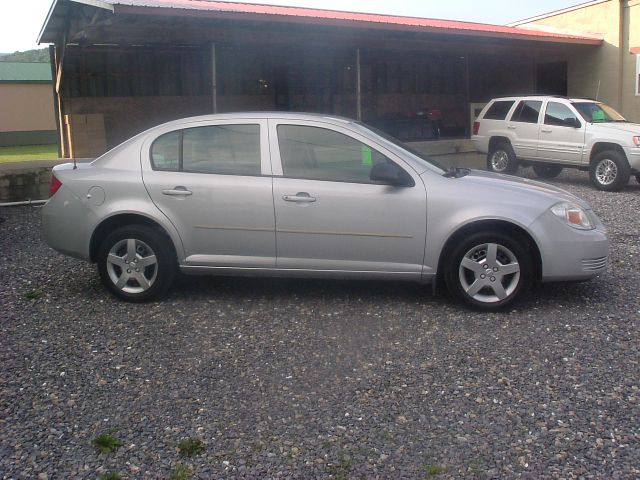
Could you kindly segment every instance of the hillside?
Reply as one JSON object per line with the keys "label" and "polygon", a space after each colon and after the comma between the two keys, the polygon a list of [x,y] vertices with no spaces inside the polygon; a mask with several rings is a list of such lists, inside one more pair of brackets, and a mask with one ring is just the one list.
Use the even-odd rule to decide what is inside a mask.
{"label": "hillside", "polygon": [[22,52],[16,52],[8,54],[0,54],[0,61],[23,62],[49,62],[50,59],[49,54],[49,48],[38,49],[30,50]]}

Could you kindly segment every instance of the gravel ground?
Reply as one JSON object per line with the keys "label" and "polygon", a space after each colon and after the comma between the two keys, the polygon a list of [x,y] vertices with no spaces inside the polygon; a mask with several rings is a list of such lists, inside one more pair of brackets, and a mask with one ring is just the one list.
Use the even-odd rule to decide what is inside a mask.
{"label": "gravel ground", "polygon": [[[0,209],[0,310],[2,333],[0,340],[0,478],[42,479],[95,478],[116,470],[124,478],[176,478],[181,464],[196,478],[640,478],[640,269],[640,186],[634,180],[623,193],[600,193],[591,188],[586,173],[566,172],[553,182],[586,198],[610,230],[612,253],[609,272],[587,283],[546,285],[536,289],[515,309],[505,314],[479,314],[452,304],[443,293],[434,297],[427,288],[403,283],[204,278],[182,278],[165,301],[143,305],[122,304],[109,296],[99,283],[95,267],[63,256],[45,247],[39,232],[39,209],[26,207]],[[92,438],[109,431],[124,444],[114,453],[98,454],[91,444]],[[201,438],[206,448],[198,456],[182,457],[176,445],[186,438]]]}

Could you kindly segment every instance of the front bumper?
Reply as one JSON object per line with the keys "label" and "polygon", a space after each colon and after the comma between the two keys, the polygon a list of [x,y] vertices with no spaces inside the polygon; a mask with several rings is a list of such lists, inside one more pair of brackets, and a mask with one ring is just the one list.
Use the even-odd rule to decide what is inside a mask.
{"label": "front bumper", "polygon": [[586,280],[598,275],[606,270],[609,252],[609,242],[605,228],[595,215],[590,215],[598,222],[595,230],[579,230],[568,226],[550,212],[546,212],[537,219],[531,226],[531,230],[538,243],[542,261],[542,282],[555,281]]}

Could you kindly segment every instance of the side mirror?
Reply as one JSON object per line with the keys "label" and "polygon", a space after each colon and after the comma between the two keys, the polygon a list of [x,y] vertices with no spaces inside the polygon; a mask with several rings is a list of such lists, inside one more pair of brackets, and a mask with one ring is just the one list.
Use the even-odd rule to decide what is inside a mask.
{"label": "side mirror", "polygon": [[370,173],[370,179],[373,181],[394,186],[412,186],[413,182],[412,178],[404,171],[395,165],[387,163],[379,163],[374,165]]}
{"label": "side mirror", "polygon": [[570,127],[576,128],[580,128],[581,127],[581,123],[575,118],[571,117],[569,118],[565,118],[564,121],[564,125]]}

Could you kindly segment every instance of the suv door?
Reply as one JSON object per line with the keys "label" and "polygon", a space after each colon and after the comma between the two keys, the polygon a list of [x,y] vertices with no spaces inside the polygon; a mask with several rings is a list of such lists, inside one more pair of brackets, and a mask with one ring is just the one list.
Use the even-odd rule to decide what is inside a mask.
{"label": "suv door", "polygon": [[265,120],[248,119],[241,121],[223,121],[202,123],[178,130],[168,131],[145,144],[142,149],[143,181],[154,204],[174,224],[182,239],[188,266],[275,268],[275,224],[273,206],[271,171]]}
{"label": "suv door", "polygon": [[[346,272],[369,275],[375,272],[400,275],[408,278],[419,279],[422,271],[426,231],[426,193],[421,178],[407,165],[369,140],[349,130],[320,122],[294,122],[271,120],[270,135],[274,169],[273,190],[276,221],[277,265],[279,269],[295,269],[319,271]],[[394,186],[378,184],[370,180],[370,171],[378,163],[386,163],[400,172],[406,180],[406,186]]]}
{"label": "suv door", "polygon": [[512,114],[507,126],[508,131],[510,132],[512,145],[517,157],[524,159],[535,159],[537,156],[537,149],[539,130],[538,124],[542,105],[542,100],[521,100],[516,107]]}
{"label": "suv door", "polygon": [[540,126],[538,149],[538,158],[542,160],[550,160],[563,163],[580,163],[582,159],[583,149],[585,139],[586,125],[578,119],[578,115],[571,110],[569,106],[559,102],[549,100],[545,108],[543,122]]}

